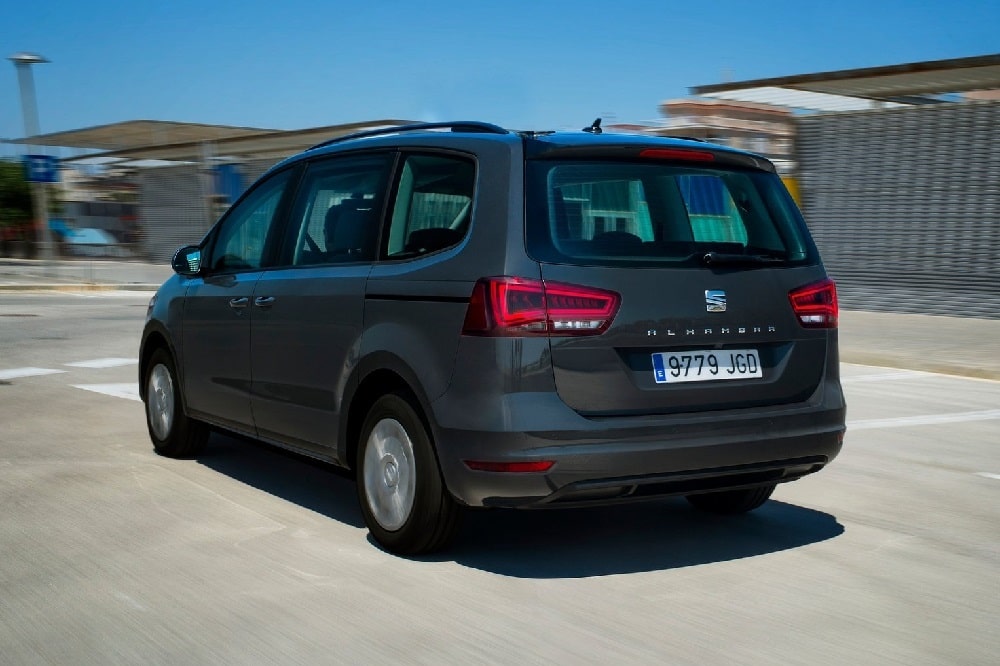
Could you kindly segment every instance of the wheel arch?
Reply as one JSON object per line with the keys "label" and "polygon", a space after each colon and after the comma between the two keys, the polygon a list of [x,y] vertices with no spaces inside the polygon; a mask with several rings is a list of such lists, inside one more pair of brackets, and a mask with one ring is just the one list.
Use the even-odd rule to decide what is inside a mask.
{"label": "wheel arch", "polygon": [[344,410],[338,441],[337,457],[350,470],[356,469],[360,434],[368,411],[381,396],[393,393],[402,395],[410,401],[427,431],[433,446],[435,438],[431,420],[430,404],[416,375],[402,359],[388,352],[378,352],[362,360],[359,365],[357,385],[344,402],[349,406]]}
{"label": "wheel arch", "polygon": [[178,376],[178,394],[182,396],[182,405],[186,413],[186,404],[183,398],[183,391],[179,389],[183,384],[183,372],[176,352],[170,341],[170,337],[162,327],[154,324],[150,324],[144,334],[140,348],[140,354],[138,372],[140,398],[145,402],[145,383],[150,361],[157,350],[164,349],[170,356],[173,361],[175,370]]}

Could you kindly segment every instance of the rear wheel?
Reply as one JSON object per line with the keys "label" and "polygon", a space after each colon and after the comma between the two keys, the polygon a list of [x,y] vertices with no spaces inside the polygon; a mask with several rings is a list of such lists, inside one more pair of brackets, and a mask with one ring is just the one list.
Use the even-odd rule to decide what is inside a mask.
{"label": "rear wheel", "polygon": [[155,450],[158,454],[170,457],[189,457],[197,454],[203,449],[208,437],[208,427],[204,424],[188,418],[184,413],[177,375],[173,361],[168,352],[159,348],[151,357],[145,378],[146,416],[148,430]]}
{"label": "rear wheel", "polygon": [[685,497],[689,502],[698,509],[719,514],[737,514],[749,512],[761,506],[770,496],[776,487],[775,483],[770,485],[744,489],[715,492],[692,495]]}
{"label": "rear wheel", "polygon": [[375,540],[389,551],[404,555],[413,555],[435,551],[447,545],[456,528],[459,509],[445,487],[437,463],[429,435],[417,413],[409,401],[400,395],[391,394],[379,398],[369,411],[362,429],[357,460],[357,483],[359,500],[366,524]]}

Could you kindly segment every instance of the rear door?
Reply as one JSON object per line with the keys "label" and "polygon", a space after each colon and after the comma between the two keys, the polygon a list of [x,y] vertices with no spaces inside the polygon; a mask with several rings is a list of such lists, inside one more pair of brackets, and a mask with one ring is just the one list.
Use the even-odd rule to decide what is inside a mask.
{"label": "rear door", "polygon": [[375,258],[385,194],[393,153],[327,157],[309,164],[301,180],[289,218],[283,250],[276,267],[266,272],[255,285],[252,300],[251,356],[253,360],[252,407],[259,435],[326,456],[335,451],[342,398],[349,378],[358,363],[364,307],[365,284]]}
{"label": "rear door", "polygon": [[433,399],[445,392],[453,370],[463,322],[466,315],[471,281],[462,281],[454,260],[461,255],[478,202],[476,196],[477,166],[470,154],[442,151],[407,151],[401,154],[394,184],[394,195],[387,229],[380,247],[381,257],[371,273],[366,292],[365,325],[362,354],[369,366],[362,366],[363,373],[388,364],[410,375],[426,398]]}
{"label": "rear door", "polygon": [[611,290],[621,295],[620,310],[604,334],[551,337],[552,360],[558,393],[569,406],[586,415],[655,414],[730,409],[807,400],[820,382],[827,362],[829,328],[803,328],[791,305],[790,292],[825,279],[825,273],[799,214],[775,174],[766,171],[657,160],[627,162],[587,161],[557,162],[538,160],[528,166],[528,252],[540,261],[545,283],[567,283]]}

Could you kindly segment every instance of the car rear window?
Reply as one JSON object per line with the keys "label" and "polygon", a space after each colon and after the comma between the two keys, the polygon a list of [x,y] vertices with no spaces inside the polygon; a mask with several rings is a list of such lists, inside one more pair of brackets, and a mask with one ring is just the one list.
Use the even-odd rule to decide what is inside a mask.
{"label": "car rear window", "polygon": [[816,251],[799,212],[777,175],[763,171],[664,164],[588,161],[561,162],[538,160],[527,163],[527,224],[528,253],[539,261],[591,265],[650,265],[696,263],[708,252],[762,255],[777,263],[800,265],[816,261]]}

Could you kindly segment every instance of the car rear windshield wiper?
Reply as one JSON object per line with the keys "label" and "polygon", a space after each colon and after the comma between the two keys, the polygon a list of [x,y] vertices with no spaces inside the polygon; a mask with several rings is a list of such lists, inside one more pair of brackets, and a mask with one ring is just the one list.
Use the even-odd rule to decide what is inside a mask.
{"label": "car rear windshield wiper", "polygon": [[725,253],[710,251],[701,256],[701,261],[707,265],[772,265],[785,263],[786,259],[780,256],[764,254],[747,254]]}

